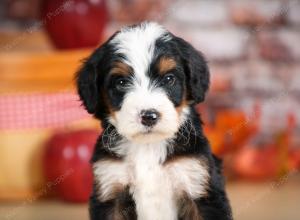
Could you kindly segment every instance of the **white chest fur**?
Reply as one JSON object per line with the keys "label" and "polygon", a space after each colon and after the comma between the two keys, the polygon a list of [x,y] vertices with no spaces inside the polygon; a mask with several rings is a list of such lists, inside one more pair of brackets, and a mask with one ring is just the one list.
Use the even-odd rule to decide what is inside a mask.
{"label": "white chest fur", "polygon": [[176,208],[176,204],[171,183],[166,171],[161,164],[165,160],[167,153],[164,145],[158,145],[154,146],[146,145],[130,149],[129,153],[126,159],[132,168],[132,184],[130,188],[136,204],[138,219],[145,220],[175,220],[177,215]]}
{"label": "white chest fur", "polygon": [[207,183],[209,176],[207,170],[203,162],[190,158],[182,158],[163,164],[167,156],[167,152],[165,144],[158,144],[156,145],[136,145],[124,146],[123,150],[127,147],[125,159],[123,162],[117,161],[111,161],[105,160],[95,163],[94,168],[94,173],[97,181],[101,182],[99,192],[99,199],[103,201],[110,199],[117,186],[125,186],[129,185],[131,193],[135,201],[137,214],[139,220],[176,220],[178,215],[177,204],[177,199],[184,193],[193,199],[205,195]]}

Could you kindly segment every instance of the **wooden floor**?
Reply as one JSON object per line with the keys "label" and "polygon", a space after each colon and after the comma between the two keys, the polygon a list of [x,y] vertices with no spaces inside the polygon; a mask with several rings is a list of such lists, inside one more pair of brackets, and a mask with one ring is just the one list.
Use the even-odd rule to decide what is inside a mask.
{"label": "wooden floor", "polygon": [[[289,176],[277,182],[259,183],[254,184],[240,182],[228,183],[228,192],[234,212],[234,220],[300,220],[300,176],[296,175],[297,176]],[[25,201],[20,203],[10,204],[0,203],[0,219],[7,220],[88,220],[88,213],[86,205],[72,205],[57,201],[37,202]]]}

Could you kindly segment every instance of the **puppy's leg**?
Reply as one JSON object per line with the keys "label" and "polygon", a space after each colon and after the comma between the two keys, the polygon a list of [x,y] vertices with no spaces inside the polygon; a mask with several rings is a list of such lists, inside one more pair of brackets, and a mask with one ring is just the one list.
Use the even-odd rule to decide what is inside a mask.
{"label": "puppy's leg", "polygon": [[231,209],[229,201],[227,195],[226,195],[224,179],[222,172],[222,161],[217,158],[214,155],[211,162],[211,166],[215,169],[212,169],[208,192],[206,197],[204,197],[195,201],[198,207],[198,209],[202,216],[204,220],[216,220],[214,219],[223,220],[232,220],[233,218]]}
{"label": "puppy's leg", "polygon": [[203,220],[232,220],[233,218],[232,219],[231,209],[228,201],[224,193],[222,196],[222,192],[218,192],[218,195],[211,195],[207,198],[204,198],[194,201],[196,204],[198,208],[198,210],[201,215]]}
{"label": "puppy's leg", "polygon": [[100,202],[98,198],[93,194],[90,199],[90,220],[135,220],[137,219],[135,207],[135,204],[131,196],[131,194],[130,196],[127,190],[126,192],[124,192],[120,193],[116,199],[105,202]]}
{"label": "puppy's leg", "polygon": [[230,204],[225,191],[224,179],[222,173],[222,165],[220,160],[213,158],[214,159],[212,163],[211,167],[213,167],[210,178],[208,191],[206,196],[198,199],[194,200],[203,219],[204,220],[233,220]]}
{"label": "puppy's leg", "polygon": [[89,208],[90,216],[90,220],[109,220],[113,220],[112,215],[113,211],[115,206],[114,201],[102,202],[99,201],[97,197],[98,196],[93,195],[90,197]]}
{"label": "puppy's leg", "polygon": [[[218,199],[218,196],[214,198],[205,198],[194,200],[187,198],[181,199],[179,205],[179,220],[232,220],[232,218],[230,208],[227,199],[223,197],[219,197]],[[213,200],[216,199],[215,201]]]}
{"label": "puppy's leg", "polygon": [[[210,160],[205,164],[202,159],[194,160],[188,158],[182,159],[182,158],[168,165],[172,172],[171,173],[175,181],[174,180],[175,185],[178,180],[176,187],[186,193],[179,199],[179,219],[182,220],[232,220],[231,209],[224,188],[224,181],[222,175],[220,164],[217,164],[215,160]],[[175,174],[181,178],[174,178]],[[211,173],[207,171],[211,169]]]}
{"label": "puppy's leg", "polygon": [[200,210],[198,210],[197,203],[191,199],[190,199],[186,197],[181,199],[180,200],[178,206],[179,206],[178,219],[181,220],[204,220],[201,215],[200,212]]}
{"label": "puppy's leg", "polygon": [[116,208],[115,206],[116,216],[120,218],[115,220],[123,219],[126,220],[137,220],[136,207],[135,203],[132,196],[129,192],[129,188],[127,188],[124,192],[120,193],[116,201]]}

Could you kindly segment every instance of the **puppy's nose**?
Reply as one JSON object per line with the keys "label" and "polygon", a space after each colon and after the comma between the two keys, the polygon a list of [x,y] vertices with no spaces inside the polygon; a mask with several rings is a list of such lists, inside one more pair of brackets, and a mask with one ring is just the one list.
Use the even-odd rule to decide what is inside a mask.
{"label": "puppy's nose", "polygon": [[141,123],[146,126],[152,126],[156,124],[160,117],[160,116],[159,112],[154,109],[148,109],[146,110],[142,110],[141,113]]}

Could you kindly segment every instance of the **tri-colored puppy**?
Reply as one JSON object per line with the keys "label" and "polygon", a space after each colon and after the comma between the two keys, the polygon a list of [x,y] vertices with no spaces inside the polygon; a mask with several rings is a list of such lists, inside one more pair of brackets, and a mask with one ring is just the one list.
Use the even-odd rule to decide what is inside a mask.
{"label": "tri-colored puppy", "polygon": [[104,131],[97,142],[92,160],[94,175],[94,187],[90,202],[90,216],[92,220],[135,220],[175,220],[179,219],[192,220],[219,220],[232,219],[230,206],[226,196],[219,162],[212,154],[207,140],[203,133],[200,119],[193,105],[203,101],[209,86],[209,71],[203,56],[184,40],[175,36],[156,23],[145,22],[138,25],[126,27],[117,32],[87,59],[77,76],[78,91],[81,99],[88,112],[101,120]]}

